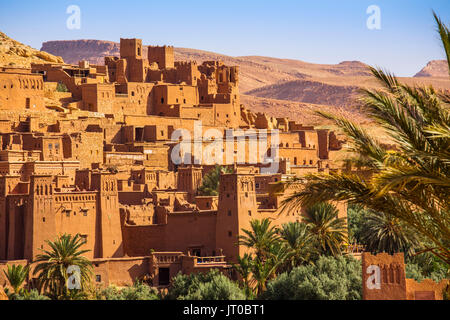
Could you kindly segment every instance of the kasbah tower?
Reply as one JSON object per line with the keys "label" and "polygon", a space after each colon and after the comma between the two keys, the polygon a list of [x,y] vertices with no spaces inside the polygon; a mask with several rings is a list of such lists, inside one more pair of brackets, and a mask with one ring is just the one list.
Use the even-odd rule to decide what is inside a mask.
{"label": "kasbah tower", "polygon": [[[145,276],[152,276],[154,286],[165,287],[176,273],[206,272],[212,268],[218,268],[231,277],[236,277],[231,266],[247,249],[237,244],[238,237],[253,219],[270,218],[275,226],[291,221],[301,221],[305,208],[282,210],[282,200],[300,185],[284,187],[283,182],[309,173],[339,170],[333,160],[342,145],[333,132],[299,124],[286,118],[276,118],[248,110],[239,102],[239,67],[225,65],[219,61],[192,62],[175,60],[173,46],[144,47],[140,39],[120,39],[120,57],[105,57],[105,65],[92,65],[83,60],[76,66],[62,63],[31,64],[31,68],[0,67],[0,269],[5,269],[8,264],[27,264],[48,247],[47,242],[63,234],[80,235],[85,243],[86,255],[94,264],[94,281],[103,284],[125,285]],[[180,163],[172,162],[172,154],[179,142],[172,140],[172,134],[182,129],[194,138],[196,130],[201,130],[200,135],[214,128],[224,136],[231,131],[235,132],[232,142],[223,140],[221,164],[231,169],[221,175],[218,196],[200,196],[197,191],[204,177],[216,164],[191,152],[182,153]],[[269,156],[276,153],[271,164],[277,169],[268,173],[266,162],[262,156],[253,161],[252,137],[264,131],[267,144],[258,144],[258,152]],[[204,149],[211,144],[210,140],[201,138],[191,142]],[[337,203],[340,217],[346,217],[346,204]],[[5,283],[4,274],[0,271],[0,285]],[[244,147],[237,153],[238,143],[244,143]],[[239,156],[245,163],[237,162]],[[68,88],[61,93],[60,87]]]}

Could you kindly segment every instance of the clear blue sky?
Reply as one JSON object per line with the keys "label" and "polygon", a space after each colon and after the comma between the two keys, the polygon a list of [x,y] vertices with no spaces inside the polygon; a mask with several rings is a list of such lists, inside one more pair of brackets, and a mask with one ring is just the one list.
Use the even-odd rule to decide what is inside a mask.
{"label": "clear blue sky", "polygon": [[[45,40],[96,39],[118,41],[122,37],[134,37],[143,39],[144,44],[160,45],[164,44],[212,51],[234,56],[255,55],[297,59],[318,63],[336,63],[346,60],[359,60],[372,65],[382,66],[401,76],[410,76],[416,73],[430,60],[444,58],[436,32],[431,10],[435,10],[446,23],[450,23],[450,0],[272,0],[235,0],[219,1],[209,0],[173,1],[132,1],[96,0],[84,1],[70,0],[10,1],[0,0],[0,30],[19,41],[39,49]],[[69,30],[66,26],[67,15],[66,10],[69,5],[78,5],[81,10],[81,30]],[[369,15],[365,13],[369,5],[378,5],[381,10],[381,30],[370,30],[365,26]]]}

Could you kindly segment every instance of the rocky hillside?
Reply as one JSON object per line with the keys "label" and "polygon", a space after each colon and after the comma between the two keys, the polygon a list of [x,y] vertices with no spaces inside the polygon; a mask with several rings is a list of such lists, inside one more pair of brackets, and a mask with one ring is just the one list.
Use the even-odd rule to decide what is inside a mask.
{"label": "rocky hillside", "polygon": [[449,77],[449,73],[447,61],[445,60],[432,60],[420,71],[413,77]]}
{"label": "rocky hillside", "polygon": [[19,67],[29,67],[33,63],[62,63],[64,62],[62,58],[58,56],[55,56],[47,52],[40,51],[32,48],[6,36],[4,33],[0,32],[0,66]]}

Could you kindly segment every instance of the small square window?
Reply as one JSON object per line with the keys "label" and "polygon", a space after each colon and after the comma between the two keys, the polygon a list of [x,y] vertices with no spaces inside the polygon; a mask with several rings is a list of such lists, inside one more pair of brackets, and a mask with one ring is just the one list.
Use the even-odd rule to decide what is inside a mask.
{"label": "small square window", "polygon": [[232,237],[232,231],[229,231],[228,234],[229,237]]}
{"label": "small square window", "polygon": [[101,275],[96,275],[96,282],[101,282]]}

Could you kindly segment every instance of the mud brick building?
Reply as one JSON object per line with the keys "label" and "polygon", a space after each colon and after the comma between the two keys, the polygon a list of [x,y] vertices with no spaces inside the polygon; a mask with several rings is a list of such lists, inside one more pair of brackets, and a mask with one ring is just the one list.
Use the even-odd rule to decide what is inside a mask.
{"label": "mud brick building", "polygon": [[[95,281],[101,283],[127,284],[143,276],[151,276],[155,286],[165,286],[177,272],[201,272],[215,267],[231,273],[230,265],[247,250],[237,244],[237,238],[253,219],[271,218],[276,225],[291,221],[301,220],[304,207],[295,212],[281,211],[281,202],[292,190],[279,191],[274,186],[294,176],[337,169],[332,160],[341,143],[333,132],[299,124],[284,118],[275,118],[248,110],[239,102],[239,67],[225,65],[219,61],[206,61],[202,63],[175,61],[172,46],[149,47],[147,57],[143,56],[142,40],[136,39],[120,39],[120,57],[105,57],[105,65],[92,65],[82,60],[78,65],[58,64],[32,64],[30,69],[0,68],[0,270],[8,264],[25,264],[31,262],[42,249],[48,249],[46,241],[65,233],[81,235],[95,268]],[[174,163],[172,156],[177,143],[171,138],[174,132],[181,129],[195,137],[198,122],[201,121],[200,137],[187,143],[207,149],[213,142],[203,137],[213,128],[225,136],[233,131],[232,141],[219,141],[220,163],[232,167],[234,172],[221,175],[219,196],[199,196],[197,190],[203,178],[215,165],[206,159],[188,152],[181,155],[182,163]],[[270,157],[275,153],[276,171],[268,173],[263,170],[267,165],[261,154]],[[262,135],[267,143],[258,145],[257,157],[251,147],[252,137]],[[345,204],[338,204],[340,216],[346,217]],[[0,271],[0,285],[5,283],[4,275]],[[238,157],[246,161],[238,164]],[[244,143],[238,150],[239,141]]]}

